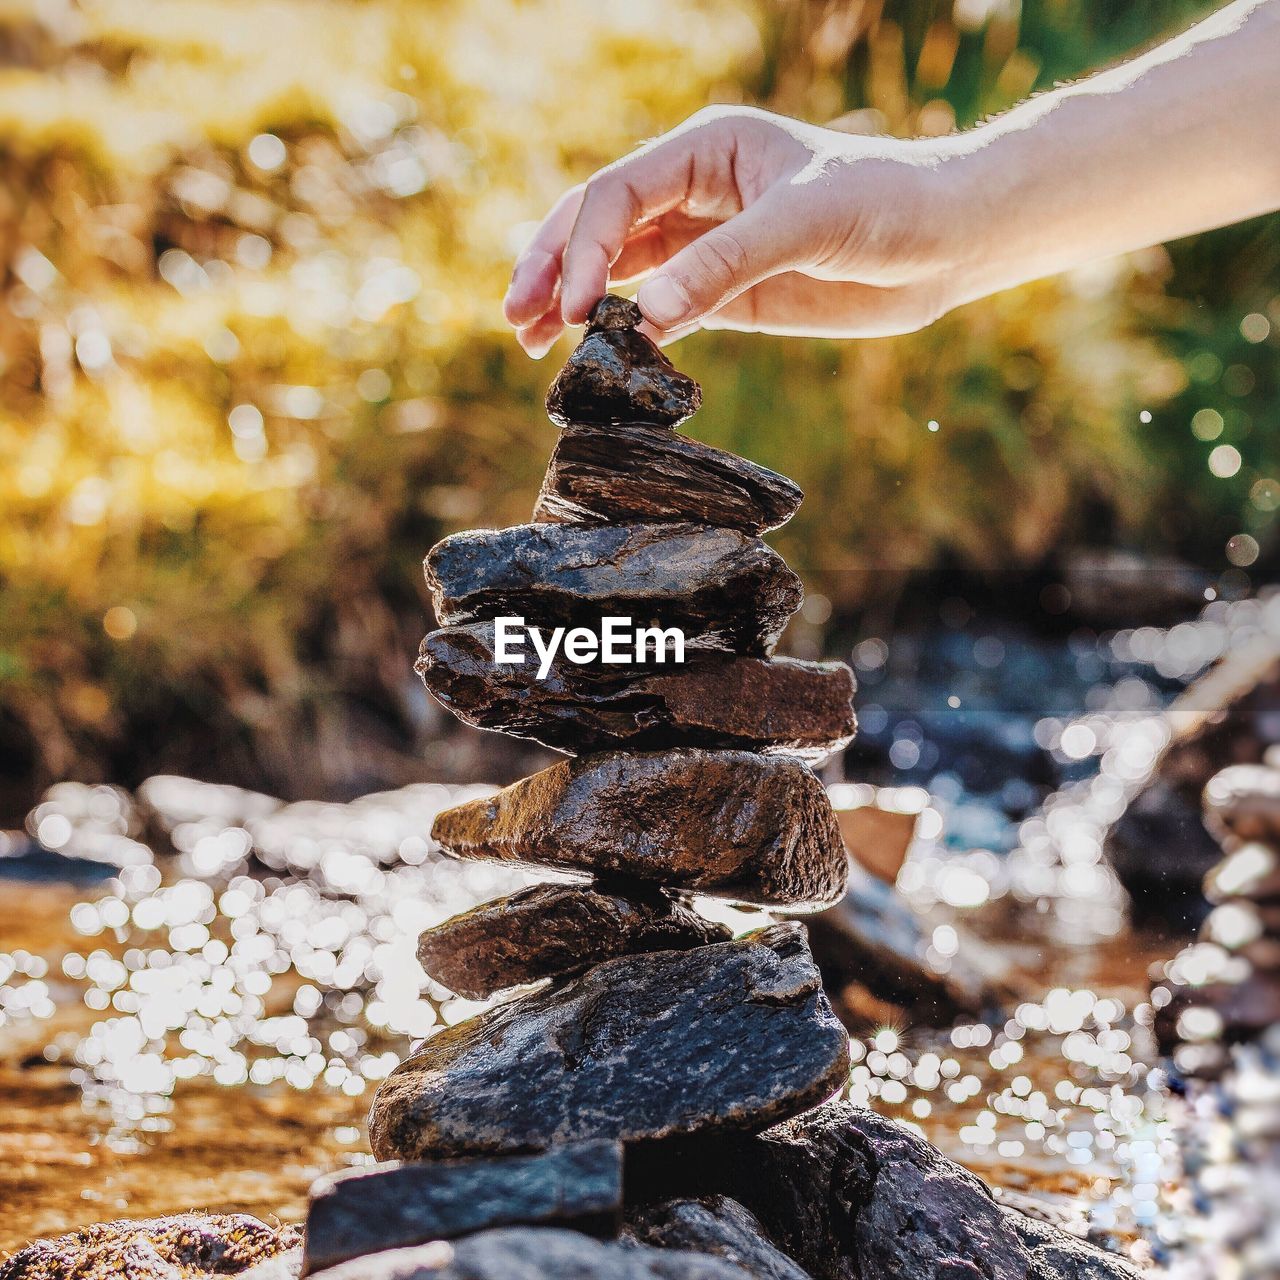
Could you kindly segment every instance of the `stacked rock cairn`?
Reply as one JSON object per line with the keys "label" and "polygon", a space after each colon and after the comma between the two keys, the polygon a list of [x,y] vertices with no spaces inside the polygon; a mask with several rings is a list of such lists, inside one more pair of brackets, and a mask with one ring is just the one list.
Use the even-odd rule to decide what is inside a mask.
{"label": "stacked rock cairn", "polygon": [[[839,901],[848,877],[847,855],[827,794],[812,768],[852,739],[854,679],[848,666],[771,657],[780,633],[803,599],[799,579],[759,535],[791,518],[803,495],[788,478],[675,431],[700,406],[701,392],[640,330],[636,304],[610,294],[594,307],[584,338],[552,385],[546,406],[561,432],[530,524],[451,535],[432,549],[424,565],[441,629],[426,636],[417,667],[431,693],[466,723],[535,740],[571,757],[492,795],[440,813],[432,835],[452,857],[523,863],[580,878],[539,884],[449,919],[421,935],[418,954],[427,975],[467,998],[480,999],[547,979],[551,981],[431,1037],[384,1080],[370,1111],[370,1141],[379,1161],[404,1161],[400,1176],[430,1181],[430,1163],[477,1156],[475,1179],[503,1178],[507,1203],[531,1159],[544,1195],[548,1169],[555,1170],[555,1210],[525,1204],[505,1220],[580,1222],[616,1198],[623,1154],[698,1135],[758,1132],[818,1105],[842,1087],[849,1069],[848,1036],[833,1014],[799,922],[777,923],[740,938],[692,910],[689,895],[705,895],[782,912],[812,911]],[[579,665],[559,655],[540,679],[537,662],[497,663],[495,621],[518,616],[532,627],[599,627],[605,616],[684,633],[684,662]],[[344,1199],[341,1178],[312,1201],[310,1271],[372,1248],[411,1243],[412,1227],[379,1221],[365,1195]]]}
{"label": "stacked rock cairn", "polygon": [[1170,1047],[1183,1043],[1191,1047],[1188,1063],[1217,1066],[1221,1059],[1213,1050],[1220,1044],[1250,1040],[1280,1025],[1280,768],[1272,748],[1265,763],[1230,765],[1213,776],[1204,789],[1204,822],[1211,834],[1221,843],[1225,857],[1207,873],[1203,889],[1213,908],[1201,928],[1198,940],[1167,965],[1153,994],[1161,1040]]}

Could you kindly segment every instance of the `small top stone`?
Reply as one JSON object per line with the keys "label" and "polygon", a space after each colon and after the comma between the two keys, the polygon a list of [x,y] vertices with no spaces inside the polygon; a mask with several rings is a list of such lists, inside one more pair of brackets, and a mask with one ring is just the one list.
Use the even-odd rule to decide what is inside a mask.
{"label": "small top stone", "polygon": [[643,318],[634,301],[607,294],[598,301],[589,316],[584,337],[553,382],[546,399],[547,414],[559,425],[616,425],[639,424],[675,427],[699,408],[702,391],[695,381],[677,370],[652,341],[637,328]]}

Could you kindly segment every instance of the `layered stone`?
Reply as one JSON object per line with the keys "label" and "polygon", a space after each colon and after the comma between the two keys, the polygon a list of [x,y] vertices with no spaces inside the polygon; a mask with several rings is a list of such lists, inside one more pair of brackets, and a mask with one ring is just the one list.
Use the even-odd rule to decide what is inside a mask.
{"label": "layered stone", "polygon": [[537,626],[582,624],[599,628],[602,616],[630,617],[637,624],[682,628],[688,646],[755,654],[770,653],[790,616],[799,608],[803,594],[799,580],[777,553],[756,538],[736,530],[685,524],[640,524],[601,526],[534,524],[454,534],[436,545],[425,560],[425,571],[438,621],[448,626],[512,615]]}
{"label": "layered stone", "polygon": [[370,1142],[378,1159],[420,1159],[542,1150],[558,1143],[599,1137],[639,1144],[681,1135],[758,1130],[819,1103],[843,1083],[849,1066],[847,1035],[832,1013],[800,927],[792,923],[689,952],[658,952],[607,961],[566,984],[492,1010],[435,1035],[395,1069],[379,1089],[370,1116]]}
{"label": "layered stone", "polygon": [[658,427],[636,426],[623,429],[583,426],[564,428],[556,442],[534,512],[534,521],[564,523],[685,522],[732,528],[755,535],[782,525],[794,515],[804,497],[798,485],[786,477],[729,452]]}
{"label": "layered stone", "polygon": [[448,1240],[498,1226],[552,1225],[608,1237],[616,1235],[622,1203],[622,1150],[617,1142],[593,1140],[562,1145],[543,1153],[479,1160],[452,1160],[351,1169],[322,1178],[311,1188],[305,1238],[304,1275],[379,1250],[404,1248],[434,1240]]}
{"label": "layered stone", "polygon": [[609,753],[558,763],[495,794],[440,813],[431,835],[453,856],[529,863],[554,869],[609,873],[766,906],[813,908],[838,901],[848,878],[848,858],[824,788],[815,775],[799,761],[738,751],[677,750],[658,753]]}
{"label": "layered stone", "polygon": [[622,747],[648,749],[681,746],[732,748],[791,755],[817,763],[849,743],[856,729],[853,672],[844,664],[697,654],[681,665],[634,665],[576,664],[558,653],[544,676],[533,659],[518,665],[498,663],[494,624],[485,622],[434,631],[424,639],[416,669],[433,695],[460,719],[475,726],[537,741],[570,754]]}
{"label": "layered stone", "polygon": [[467,998],[483,999],[505,989],[545,979],[573,976],[607,959],[644,952],[687,949],[730,939],[730,930],[700,916],[650,886],[631,884],[624,890],[547,883],[474,908],[424,932],[419,940],[417,956],[427,975]]}
{"label": "layered stone", "polygon": [[547,414],[556,424],[652,424],[670,428],[689,417],[701,405],[701,389],[693,379],[678,371],[639,327],[644,317],[634,302],[607,294],[597,303],[588,319],[584,336],[554,380],[546,397]]}
{"label": "layered stone", "polygon": [[722,1259],[687,1251],[666,1250],[603,1242],[573,1231],[554,1228],[510,1227],[481,1232],[454,1243],[438,1241],[412,1248],[390,1249],[356,1258],[320,1273],[327,1280],[752,1280],[751,1274]]}

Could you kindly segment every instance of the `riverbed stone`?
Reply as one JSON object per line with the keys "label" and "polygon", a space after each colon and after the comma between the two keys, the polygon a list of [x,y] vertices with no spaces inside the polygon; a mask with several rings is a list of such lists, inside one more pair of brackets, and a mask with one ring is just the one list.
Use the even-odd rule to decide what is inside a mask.
{"label": "riverbed stone", "polygon": [[[648,1163],[627,1172],[638,1193],[650,1182],[667,1188],[673,1181],[738,1200],[757,1217],[773,1242],[819,1280],[1054,1280],[1137,1280],[1137,1274],[1120,1259],[1041,1223],[1026,1227],[998,1202],[983,1181],[948,1158],[906,1126],[846,1102],[833,1102],[755,1137],[725,1136],[676,1151],[646,1152]],[[1054,1258],[1076,1259],[1066,1271],[1053,1271]]]}
{"label": "riverbed stone", "polygon": [[724,1196],[712,1195],[698,1198],[676,1199],[642,1206],[629,1216],[624,1238],[664,1248],[688,1249],[720,1257],[741,1267],[757,1280],[811,1280],[808,1273],[769,1240],[757,1218],[738,1202]]}
{"label": "riverbed stone", "polygon": [[250,1215],[237,1213],[214,1214],[184,1213],[159,1218],[112,1221],[90,1225],[57,1237],[37,1240],[0,1262],[0,1280],[171,1280],[175,1277],[235,1276],[259,1265],[294,1257],[302,1236],[296,1226],[273,1227]]}
{"label": "riverbed stone", "polygon": [[701,405],[701,389],[693,379],[677,370],[651,339],[637,328],[644,318],[634,301],[607,294],[596,304],[588,318],[583,338],[553,381],[546,397],[547,415],[558,424],[652,424],[670,428],[690,417]]}
{"label": "riverbed stone", "polygon": [[787,622],[804,598],[800,582],[779,555],[759,539],[736,530],[685,524],[637,524],[598,526],[531,524],[496,530],[465,531],[452,535],[431,549],[424,568],[438,620],[446,626],[513,616],[539,627],[585,625],[599,632],[602,616],[631,617],[635,626],[681,627],[687,648],[718,649],[759,655],[770,653]]}
{"label": "riverbed stone", "polygon": [[848,744],[856,730],[853,672],[844,664],[694,654],[682,665],[575,664],[559,653],[543,678],[533,653],[521,665],[497,664],[493,622],[440,629],[424,638],[416,668],[430,692],[460,719],[479,727],[534,740],[570,754],[624,746],[635,749],[687,746],[732,748],[791,755],[816,763]]}
{"label": "riverbed stone", "polygon": [[553,869],[616,874],[754,904],[810,909],[839,900],[848,876],[848,859],[826,792],[818,778],[800,761],[737,751],[687,750],[651,753],[606,753],[558,763],[491,796],[441,812],[433,824],[432,835],[453,856],[528,863]]}
{"label": "riverbed stone", "polygon": [[622,1195],[622,1147],[614,1141],[593,1140],[560,1145],[542,1153],[495,1158],[406,1163],[392,1162],[371,1168],[350,1169],[321,1178],[311,1189],[306,1228],[306,1255],[304,1275],[368,1253],[459,1237],[490,1228],[519,1225],[553,1225],[610,1238],[618,1232]]}
{"label": "riverbed stone", "polygon": [[485,903],[425,931],[419,939],[417,956],[428,976],[467,998],[482,999],[508,988],[545,979],[571,977],[602,961],[624,955],[663,950],[682,950],[730,939],[728,928],[705,919],[651,886],[636,882],[623,887],[558,884],[537,885],[501,899]]}
{"label": "riverbed stone", "polygon": [[316,1274],[328,1280],[752,1280],[749,1273],[720,1258],[687,1251],[672,1251],[601,1242],[576,1232],[554,1228],[510,1227],[481,1232],[456,1242],[438,1241],[412,1248],[391,1249],[353,1259]]}
{"label": "riverbed stone", "polygon": [[659,427],[635,426],[623,428],[584,426],[566,428],[559,434],[533,514],[534,522],[571,523],[686,522],[733,528],[755,535],[781,526],[797,512],[804,494],[792,480],[737,455]]}
{"label": "riverbed stone", "polygon": [[660,952],[606,961],[566,984],[501,1006],[434,1035],[391,1073],[377,1092],[370,1116],[370,1143],[378,1159],[418,1159],[529,1151],[593,1137],[638,1144],[681,1135],[760,1129],[817,1104],[844,1083],[849,1063],[847,1036],[831,1011],[799,925],[770,926],[742,939],[680,952]]}

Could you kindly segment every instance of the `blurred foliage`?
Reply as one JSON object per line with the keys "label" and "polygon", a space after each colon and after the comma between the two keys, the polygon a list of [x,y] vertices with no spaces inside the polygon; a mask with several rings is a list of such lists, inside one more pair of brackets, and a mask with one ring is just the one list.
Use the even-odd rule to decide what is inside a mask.
{"label": "blurred foliage", "polygon": [[[722,0],[331,0],[0,1],[0,254],[0,749],[23,755],[40,779],[184,768],[294,793],[407,779],[420,769],[409,753],[439,726],[408,667],[427,609],[416,562],[442,531],[526,519],[553,436],[540,405],[552,367],[523,359],[497,309],[510,262],[531,223],[566,185],[709,101],[750,100],[852,130],[941,133],[1120,54],[1194,17],[1204,4],[1075,0],[901,0],[897,3]],[[1225,538],[1246,527],[1263,540],[1277,501],[1275,220],[1003,294],[902,339],[841,345],[704,334],[683,344],[678,357],[707,387],[693,432],[794,474],[810,497],[777,545],[840,606],[855,604],[867,581],[849,568],[1031,566],[1063,546],[1110,541],[1201,556],[1219,568]],[[1242,453],[1236,476],[1212,478],[1205,459],[1221,443]]]}

